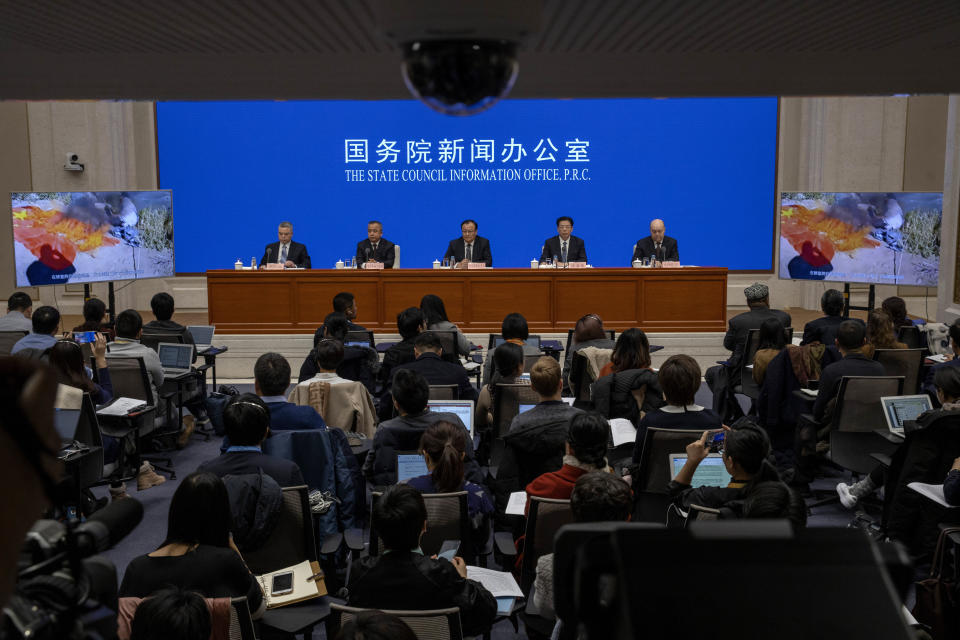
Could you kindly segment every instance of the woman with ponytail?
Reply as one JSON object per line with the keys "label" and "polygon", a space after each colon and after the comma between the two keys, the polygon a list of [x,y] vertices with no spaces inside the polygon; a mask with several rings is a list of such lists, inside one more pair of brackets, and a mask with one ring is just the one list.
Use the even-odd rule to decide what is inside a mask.
{"label": "woman with ponytail", "polygon": [[542,474],[526,486],[526,493],[530,496],[558,499],[570,499],[575,484],[582,475],[595,471],[612,472],[606,458],[610,433],[609,423],[603,416],[594,412],[585,412],[576,415],[571,419],[562,465],[559,470]]}
{"label": "woman with ponytail", "polygon": [[494,507],[489,493],[481,486],[465,480],[464,475],[465,444],[466,434],[464,430],[446,421],[438,421],[428,427],[421,437],[420,444],[420,451],[426,462],[429,474],[409,479],[406,483],[423,493],[447,493],[465,490],[468,492],[468,513],[475,525],[479,525],[482,517],[493,512]]}
{"label": "woman with ponytail", "polygon": [[710,443],[717,431],[704,431],[701,438],[686,446],[687,461],[670,484],[668,492],[675,497],[675,501],[684,511],[692,504],[713,508],[732,507],[739,515],[742,502],[760,482],[780,481],[779,473],[768,460],[771,449],[769,438],[763,429],[748,419],[740,419],[732,428],[724,427],[724,438],[722,456],[723,463],[731,478],[729,484],[724,487],[709,486],[691,487],[695,471],[710,452]]}
{"label": "woman with ponytail", "polygon": [[496,385],[500,383],[509,384],[517,383],[523,372],[524,364],[524,358],[523,349],[518,345],[505,342],[496,348],[492,357],[494,369],[490,382],[481,389],[477,402],[474,422],[475,432],[481,433],[492,424]]}

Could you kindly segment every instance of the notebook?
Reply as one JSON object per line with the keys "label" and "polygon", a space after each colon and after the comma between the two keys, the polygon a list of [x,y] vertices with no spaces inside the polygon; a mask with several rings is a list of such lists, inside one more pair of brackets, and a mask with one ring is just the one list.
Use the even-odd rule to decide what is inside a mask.
{"label": "notebook", "polygon": [[[298,564],[270,573],[256,576],[262,587],[268,610],[321,596],[327,595],[324,579],[318,563],[305,560]],[[271,591],[273,575],[293,571],[293,592],[284,595],[272,596]],[[318,577],[312,577],[318,573],[322,574]]]}
{"label": "notebook", "polygon": [[213,338],[215,331],[215,326],[188,326],[187,329],[191,336],[198,351],[203,351],[209,348],[212,344]]}
{"label": "notebook", "polygon": [[914,420],[923,412],[932,409],[932,404],[928,395],[921,394],[919,395],[889,396],[880,398],[889,431],[893,434],[900,437],[904,437],[904,421]]}
{"label": "notebook", "polygon": [[474,414],[474,402],[471,400],[432,400],[428,401],[428,409],[433,412],[455,413],[463,423],[472,437],[473,436]]}
{"label": "notebook", "polygon": [[[726,469],[720,453],[710,453],[698,466],[691,483],[691,487],[711,486],[726,487],[732,478]],[[667,454],[671,480],[675,478],[687,461],[688,456],[685,452]]]}
{"label": "notebook", "polygon": [[189,372],[192,362],[194,345],[187,344],[161,343],[158,346],[158,355],[165,375],[180,375]]}
{"label": "notebook", "polygon": [[422,455],[415,452],[398,452],[396,457],[397,463],[397,482],[401,483],[413,478],[421,476],[428,475],[429,471]]}

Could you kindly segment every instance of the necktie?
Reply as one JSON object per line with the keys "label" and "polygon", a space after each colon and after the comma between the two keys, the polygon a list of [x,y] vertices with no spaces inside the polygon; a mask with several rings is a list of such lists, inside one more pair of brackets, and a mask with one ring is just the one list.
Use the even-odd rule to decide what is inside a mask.
{"label": "necktie", "polygon": [[562,262],[566,263],[567,261],[568,252],[567,245],[567,241],[563,241],[561,251],[561,258]]}
{"label": "necktie", "polygon": [[467,245],[466,246],[465,259],[468,263],[472,261],[472,243]]}
{"label": "necktie", "polygon": [[287,260],[287,246],[285,243],[282,248],[281,254],[279,262],[284,265]]}

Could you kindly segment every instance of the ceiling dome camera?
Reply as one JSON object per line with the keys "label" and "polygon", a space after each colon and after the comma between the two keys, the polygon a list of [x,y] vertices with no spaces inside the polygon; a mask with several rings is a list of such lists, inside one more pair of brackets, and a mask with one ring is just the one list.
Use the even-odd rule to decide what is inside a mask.
{"label": "ceiling dome camera", "polygon": [[412,94],[432,109],[447,115],[471,115],[487,109],[507,95],[513,86],[518,74],[517,44],[504,40],[424,40],[403,44],[402,72],[405,83]]}

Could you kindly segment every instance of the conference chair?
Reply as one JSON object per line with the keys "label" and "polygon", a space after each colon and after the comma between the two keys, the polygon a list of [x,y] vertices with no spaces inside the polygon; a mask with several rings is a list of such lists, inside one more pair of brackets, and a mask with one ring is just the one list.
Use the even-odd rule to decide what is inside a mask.
{"label": "conference chair", "polygon": [[751,414],[756,414],[756,402],[760,396],[760,385],[757,384],[753,376],[753,366],[759,346],[759,329],[749,329],[747,339],[744,348],[744,352],[739,382],[734,385],[733,389],[734,393],[744,395],[751,399]]}
{"label": "conference chair", "polygon": [[[576,344],[574,341],[574,335],[575,329],[569,329],[568,332],[566,341],[565,352],[569,352],[572,346]],[[614,330],[604,330],[610,340],[616,341],[616,334]]]}
{"label": "conference chair", "polygon": [[651,427],[646,430],[636,477],[633,479],[634,499],[634,521],[664,523],[667,517],[667,510],[673,500],[668,493],[669,484],[673,478],[672,470],[669,465],[669,454],[684,453],[687,445],[699,439],[702,434],[702,429],[667,429]]}
{"label": "conference chair", "polygon": [[229,640],[256,640],[255,629],[248,603],[246,597],[239,597],[231,598],[231,606],[228,632],[227,636]]}
{"label": "conference chair", "polygon": [[[420,547],[425,555],[430,556],[437,554],[445,541],[459,541],[461,549],[470,548],[472,552],[473,532],[468,512],[468,492],[464,490],[450,493],[424,493],[423,497],[427,512],[427,529],[421,539]],[[371,516],[370,523],[369,554],[375,556],[383,553],[383,545]],[[382,492],[373,492],[371,504],[371,514],[382,495]]]}
{"label": "conference chair", "polygon": [[27,332],[17,331],[2,331],[0,334],[0,356],[9,356],[14,345],[21,339],[27,335]]}
{"label": "conference chair", "polygon": [[308,495],[308,487],[304,485],[282,488],[283,499],[279,518],[273,531],[259,549],[244,551],[244,559],[251,572],[255,575],[261,575],[282,569],[299,563],[305,560],[314,561],[318,559]]}
{"label": "conference chair", "polygon": [[512,384],[496,383],[494,390],[493,415],[493,423],[491,429],[482,435],[482,448],[483,456],[490,458],[486,461],[492,467],[497,467],[503,452],[503,437],[509,430],[513,419],[519,414],[519,404],[539,404],[539,397],[528,383]]}
{"label": "conference chair", "polygon": [[184,339],[183,332],[175,331],[149,330],[151,331],[143,331],[141,335],[140,342],[157,352],[159,343],[169,343],[184,344]]}
{"label": "conference chair", "polygon": [[[104,455],[102,435],[96,412],[96,407],[89,393],[83,393],[80,417],[74,439],[78,442],[89,447],[90,453],[79,461],[75,473],[76,486],[81,490],[102,484],[103,476]],[[67,465],[69,472],[71,465],[68,460]]]}
{"label": "conference chair", "polygon": [[451,385],[429,385],[429,400],[454,400],[459,399],[458,385],[453,384]]}
{"label": "conference chair", "polygon": [[[528,594],[534,582],[537,562],[540,556],[554,552],[554,541],[557,533],[562,526],[574,522],[569,500],[545,498],[537,496],[529,496],[525,532],[525,539],[519,584],[523,593]],[[495,533],[495,545],[500,554],[508,558],[514,558],[517,552],[511,532],[501,531]]]}
{"label": "conference chair", "polygon": [[909,349],[920,349],[927,350],[927,346],[924,335],[917,326],[902,326],[898,328],[897,335],[898,341],[906,344]]}
{"label": "conference chair", "polygon": [[366,330],[368,331],[348,331],[345,337],[344,344],[354,342],[358,343],[363,342],[372,349],[376,349],[376,345],[373,331]]}
{"label": "conference chair", "polygon": [[[495,350],[498,345],[497,342],[499,338],[503,343],[502,334],[496,333],[488,333],[488,341],[487,350],[491,352]],[[536,334],[528,334],[528,340],[535,339],[539,344],[541,341],[541,336]]]}
{"label": "conference chair", "polygon": [[532,355],[525,355],[523,363],[523,371],[528,374],[532,369],[535,363],[538,362],[542,355]]}
{"label": "conference chair", "polygon": [[441,359],[450,362],[459,364],[460,360],[457,350],[457,331],[453,330],[431,330],[431,333],[435,335],[441,343],[442,349]]}
{"label": "conference chair", "polygon": [[[597,379],[592,369],[591,364],[586,354],[582,350],[574,352],[570,370],[568,383],[574,398],[574,406],[588,411],[594,407],[590,392],[591,386]],[[597,349],[597,356],[596,367],[598,372],[611,360],[613,349]]]}
{"label": "conference chair", "polygon": [[326,623],[326,638],[333,638],[337,636],[342,626],[367,611],[377,611],[398,617],[411,629],[418,640],[463,640],[461,625],[459,607],[433,610],[377,610],[351,607],[332,602],[330,606],[330,613]]}
{"label": "conference chair", "polygon": [[903,394],[916,395],[919,391],[921,369],[925,350],[920,348],[912,348],[908,349],[875,349],[873,359],[881,363],[887,375],[892,376],[902,376],[904,380]]}

